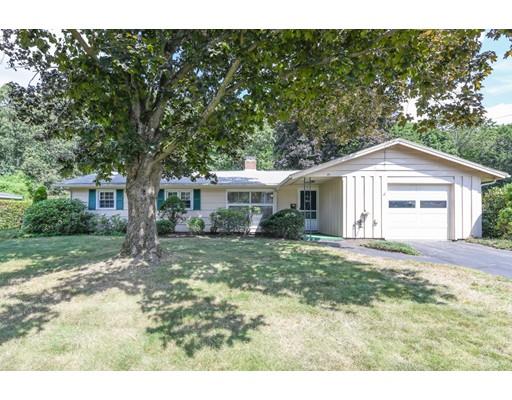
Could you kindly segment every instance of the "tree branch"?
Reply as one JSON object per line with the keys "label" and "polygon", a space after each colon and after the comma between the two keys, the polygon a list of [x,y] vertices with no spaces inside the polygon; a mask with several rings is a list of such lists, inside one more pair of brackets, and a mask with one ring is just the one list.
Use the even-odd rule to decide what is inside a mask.
{"label": "tree branch", "polygon": [[87,42],[83,37],[78,30],[74,29],[69,29],[69,31],[73,37],[80,45],[86,54],[90,56],[92,58],[96,60],[97,60],[97,53],[95,49],[87,43]]}
{"label": "tree branch", "polygon": [[228,70],[219,87],[215,95],[205,109],[202,114],[200,120],[200,126],[204,123],[213,112],[217,106],[220,102],[225,93],[228,86],[232,81],[237,71],[241,64],[241,60],[238,58],[233,61],[233,62]]}

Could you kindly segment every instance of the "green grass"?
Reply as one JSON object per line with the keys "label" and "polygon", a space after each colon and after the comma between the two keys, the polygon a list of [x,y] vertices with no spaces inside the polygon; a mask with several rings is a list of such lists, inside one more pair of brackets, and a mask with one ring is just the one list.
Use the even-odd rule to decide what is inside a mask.
{"label": "green grass", "polygon": [[0,244],[0,370],[412,370],[512,370],[512,281],[463,268],[363,256],[310,243],[254,238],[217,238],[205,237],[166,239],[161,242],[168,255],[159,267],[148,267],[115,258],[122,241],[120,237],[77,236],[2,240]]}
{"label": "green grass", "polygon": [[411,255],[421,255],[421,253],[411,246],[407,244],[399,242],[379,240],[369,241],[361,244],[361,246],[374,249],[386,251],[395,252]]}
{"label": "green grass", "polygon": [[499,249],[508,250],[512,250],[512,240],[504,239],[500,239],[480,238],[470,238],[472,239],[467,239],[468,242],[473,243],[479,244]]}

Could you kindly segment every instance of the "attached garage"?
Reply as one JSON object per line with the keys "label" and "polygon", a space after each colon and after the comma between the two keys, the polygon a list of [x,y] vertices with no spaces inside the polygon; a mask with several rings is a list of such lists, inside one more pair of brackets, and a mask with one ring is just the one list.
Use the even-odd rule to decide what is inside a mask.
{"label": "attached garage", "polygon": [[449,239],[449,201],[450,185],[434,185],[422,184],[418,185],[402,184],[389,184],[388,189],[388,203],[386,231],[385,236],[390,239]]}
{"label": "attached garage", "polygon": [[316,212],[319,217],[319,232],[350,238],[417,239],[436,240],[455,240],[482,236],[482,215],[481,184],[507,178],[508,174],[402,139],[396,139],[290,175],[280,186],[280,191],[291,185],[314,185],[318,187],[319,206]]}

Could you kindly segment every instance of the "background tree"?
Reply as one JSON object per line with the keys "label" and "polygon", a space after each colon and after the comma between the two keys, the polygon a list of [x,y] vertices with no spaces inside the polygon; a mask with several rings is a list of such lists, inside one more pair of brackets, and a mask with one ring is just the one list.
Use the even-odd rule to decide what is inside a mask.
{"label": "background tree", "polygon": [[257,168],[260,170],[268,170],[273,169],[274,161],[274,129],[268,121],[264,121],[263,125],[252,130],[248,134],[247,130],[239,133],[244,138],[242,147],[234,149],[234,154],[227,154],[224,152],[212,152],[211,157],[212,161],[210,167],[211,170],[242,170],[244,167],[244,160],[246,156],[256,156],[257,160]]}
{"label": "background tree", "polygon": [[[339,100],[339,93],[360,93],[369,105],[374,98],[381,102],[383,113],[395,113],[401,103],[412,98],[417,99],[417,110],[425,124],[470,124],[480,122],[483,111],[479,90],[483,79],[491,70],[490,61],[495,60],[494,52],[481,53],[480,30],[216,30],[122,30],[67,30],[60,33],[41,30],[4,30],[0,47],[9,57],[11,65],[29,68],[40,74],[37,85],[24,88],[13,86],[12,98],[19,115],[44,128],[47,137],[78,137],[81,155],[78,161],[83,171],[98,171],[98,179],[108,178],[113,170],[126,174],[129,221],[122,254],[157,261],[160,255],[155,220],[156,197],[161,176],[208,175],[212,152],[235,153],[243,138],[239,132],[261,124],[265,118],[272,122],[277,119],[298,118],[309,124],[313,121],[321,127],[323,109],[328,117],[347,115],[351,103]],[[361,116],[352,119],[353,129],[362,126],[366,119]]]}
{"label": "background tree", "polygon": [[15,111],[9,104],[9,87],[5,84],[0,90],[0,176],[11,175],[21,173],[33,183],[43,184],[48,188],[61,178],[63,169],[69,172],[73,170],[74,154],[74,142],[57,138],[48,138],[40,128],[25,123],[17,118]]}

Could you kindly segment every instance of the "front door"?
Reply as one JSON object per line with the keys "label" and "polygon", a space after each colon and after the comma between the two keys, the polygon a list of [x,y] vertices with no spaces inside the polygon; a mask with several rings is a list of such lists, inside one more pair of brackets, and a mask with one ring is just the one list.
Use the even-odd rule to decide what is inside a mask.
{"label": "front door", "polygon": [[305,231],[318,231],[318,211],[317,207],[318,201],[317,190],[300,190],[299,197],[299,203],[300,207],[299,210],[303,213],[305,220]]}

